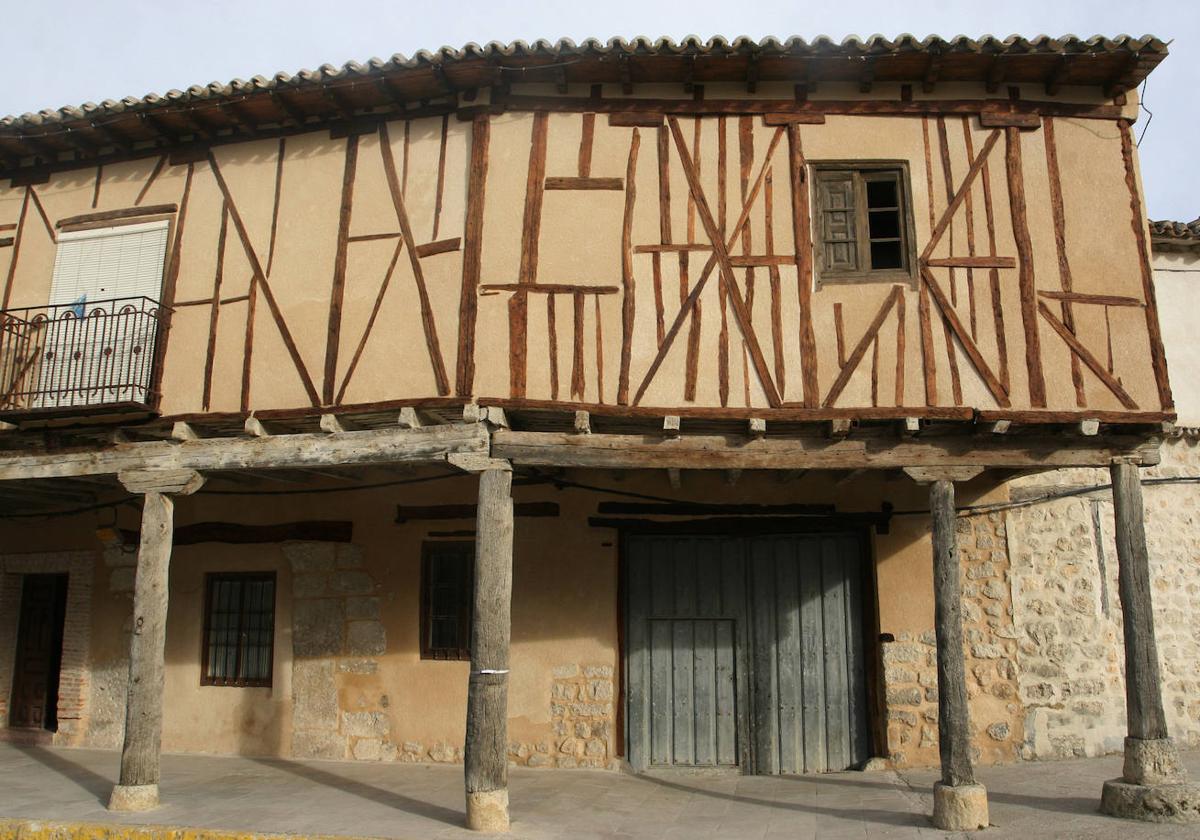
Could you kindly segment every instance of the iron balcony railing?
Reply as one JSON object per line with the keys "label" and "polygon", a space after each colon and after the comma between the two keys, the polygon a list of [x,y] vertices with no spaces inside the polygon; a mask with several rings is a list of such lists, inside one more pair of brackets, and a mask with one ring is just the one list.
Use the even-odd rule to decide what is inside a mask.
{"label": "iron balcony railing", "polygon": [[117,405],[150,406],[153,398],[155,357],[164,311],[158,301],[144,297],[131,297],[92,302],[84,302],[0,310],[0,413],[54,413],[66,409]]}

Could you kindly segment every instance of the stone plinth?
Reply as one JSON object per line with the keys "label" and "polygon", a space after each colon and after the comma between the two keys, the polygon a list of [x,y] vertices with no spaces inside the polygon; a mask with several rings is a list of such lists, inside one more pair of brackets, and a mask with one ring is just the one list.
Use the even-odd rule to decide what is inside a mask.
{"label": "stone plinth", "polygon": [[158,784],[124,785],[118,784],[113,788],[107,808],[112,811],[135,812],[151,810],[159,806],[159,788]]}
{"label": "stone plinth", "polygon": [[937,828],[948,831],[970,831],[987,828],[989,824],[988,802],[986,789],[981,783],[951,786],[939,782],[934,784],[934,799],[933,822]]}
{"label": "stone plinth", "polygon": [[1123,778],[1111,780],[1104,784],[1101,805],[1101,812],[1116,817],[1154,822],[1187,823],[1200,822],[1200,786],[1188,781],[1173,739],[1143,739],[1127,737],[1125,743]]}

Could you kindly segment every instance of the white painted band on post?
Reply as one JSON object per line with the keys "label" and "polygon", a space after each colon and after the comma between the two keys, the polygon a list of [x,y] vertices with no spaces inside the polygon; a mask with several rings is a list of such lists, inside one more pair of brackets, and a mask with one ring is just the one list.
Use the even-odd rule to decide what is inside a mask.
{"label": "white painted band on post", "polygon": [[501,675],[510,673],[509,669],[482,669],[471,673],[481,675],[499,674]]}

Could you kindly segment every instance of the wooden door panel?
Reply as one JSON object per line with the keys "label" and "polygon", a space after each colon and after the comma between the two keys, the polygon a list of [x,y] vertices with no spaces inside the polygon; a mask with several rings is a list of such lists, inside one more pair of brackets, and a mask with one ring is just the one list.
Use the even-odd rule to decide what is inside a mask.
{"label": "wooden door panel", "polygon": [[26,575],[23,584],[9,722],[13,727],[56,728],[56,710],[66,588],[66,575]]}

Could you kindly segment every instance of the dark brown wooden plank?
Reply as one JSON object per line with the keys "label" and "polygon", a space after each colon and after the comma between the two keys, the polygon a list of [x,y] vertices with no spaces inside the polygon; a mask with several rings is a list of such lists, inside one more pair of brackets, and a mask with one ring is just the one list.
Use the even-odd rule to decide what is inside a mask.
{"label": "dark brown wooden plank", "polygon": [[30,202],[31,187],[26,187],[18,219],[11,258],[6,277],[3,298],[0,302],[0,310],[9,308],[9,304],[25,226],[25,222]]}
{"label": "dark brown wooden plank", "polygon": [[659,180],[659,206],[660,234],[661,244],[672,244],[672,225],[670,205],[669,133],[665,125],[660,125],[657,134],[657,157]]}
{"label": "dark brown wooden plank", "polygon": [[[720,267],[721,281],[725,284],[732,309],[747,346],[754,367],[769,403],[774,406],[782,402],[779,396],[757,339],[747,305],[742,299],[734,277],[726,246],[722,240],[704,194],[697,168],[689,154],[677,119],[670,117],[668,122],[677,147],[697,212],[714,249],[713,256]],[[764,159],[764,176],[775,148],[782,134],[782,129],[777,129],[770,147]],[[738,227],[744,230],[744,224]]]}
{"label": "dark brown wooden plank", "polygon": [[[175,213],[179,207],[175,204],[150,205],[143,207],[131,207],[77,215],[61,219],[55,224],[59,229],[70,226],[98,221],[111,221],[153,215],[159,215]],[[44,210],[40,210],[48,229],[53,229],[45,215]],[[34,196],[34,200],[40,205],[40,201]]]}
{"label": "dark brown wooden plank", "polygon": [[[636,169],[640,143],[640,132],[635,128],[632,133],[625,177],[626,188],[622,229],[621,255],[623,295],[622,308],[622,346],[617,395],[617,402],[623,405],[629,402],[629,384],[632,348],[636,318],[635,280],[633,267],[632,236],[633,213],[636,200]],[[599,329],[599,306],[597,297],[597,324]]]}
{"label": "dark brown wooden plank", "polygon": [[1108,306],[1140,307],[1144,305],[1142,301],[1136,298],[1126,296],[1106,295],[1065,291],[1061,292],[1040,290],[1038,294],[1043,297],[1061,301]]}
{"label": "dark brown wooden plank", "polygon": [[905,396],[906,360],[906,295],[901,295],[897,302],[895,388],[894,402],[896,406],[903,406]]}
{"label": "dark brown wooden plank", "polygon": [[938,403],[937,384],[936,359],[933,342],[931,317],[928,291],[923,284],[918,291],[918,318],[921,341],[923,376],[926,406],[934,406]]}
{"label": "dark brown wooden plank", "polygon": [[604,404],[604,351],[602,327],[602,316],[599,296],[593,296],[595,325],[595,343],[597,382],[597,402]]}
{"label": "dark brown wooden plank", "polygon": [[547,190],[588,190],[619,191],[625,188],[622,179],[617,177],[583,177],[561,176],[547,176],[543,187]]}
{"label": "dark brown wooden plank", "polygon": [[450,389],[437,332],[435,319],[412,229],[402,194],[401,184],[397,173],[386,122],[381,122],[379,126],[380,138],[380,150],[386,178],[417,290],[427,349],[435,379],[438,394],[444,396],[449,394]]}
{"label": "dark brown wooden plank", "polygon": [[[997,346],[998,378],[1007,392],[1010,388],[1006,337],[1004,326],[1004,316],[1001,298],[999,274],[998,269],[989,269],[989,287],[993,319],[993,327]],[[983,192],[985,216],[988,240],[988,254],[994,257],[997,251],[993,200],[991,188],[990,163],[986,158],[980,176]]]}
{"label": "dark brown wooden plank", "polygon": [[[976,259],[976,236],[974,206],[974,188],[967,191],[965,202],[965,217],[969,259]],[[975,266],[966,266],[969,312],[969,321],[972,339],[978,341],[978,324],[976,291],[974,273]],[[967,160],[972,161],[975,157],[970,126],[970,117],[962,116],[961,123]]]}
{"label": "dark brown wooden plank", "polygon": [[960,320],[954,308],[927,267],[922,267],[921,274],[924,286],[929,289],[948,326],[958,338],[971,362],[987,386],[993,397],[1002,406],[1010,405],[1009,395],[993,372]]}
{"label": "dark brown wooden plank", "polygon": [[211,302],[209,330],[207,342],[202,393],[202,411],[210,410],[212,381],[221,304],[220,293],[223,280],[224,259],[229,216],[227,203],[223,201],[216,256],[216,264]]}
{"label": "dark brown wooden plank", "polygon": [[367,234],[362,234],[350,236],[346,239],[350,243],[402,238],[402,234],[399,230],[394,232],[386,232]]}
{"label": "dark brown wooden plank", "polygon": [[281,310],[272,292],[258,257],[250,240],[247,230],[214,155],[210,149],[208,156],[210,168],[224,198],[228,202],[230,215],[242,246],[267,303],[278,329],[308,396],[314,406],[320,405],[320,398],[302,358]]}
{"label": "dark brown wooden plank", "polygon": [[556,322],[556,295],[546,295],[548,340],[551,400],[558,400],[559,384],[558,357],[558,344]]}
{"label": "dark brown wooden plank", "polygon": [[656,323],[656,339],[657,343],[660,347],[664,339],[665,330],[661,262],[661,256],[656,252],[652,257],[652,276],[654,292]]}
{"label": "dark brown wooden plank", "polygon": [[581,179],[590,177],[595,127],[595,112],[586,112],[581,115],[581,138],[578,156],[578,174]]}
{"label": "dark brown wooden plank", "polygon": [[584,308],[585,298],[583,294],[576,292],[573,296],[573,346],[571,392],[571,397],[583,400],[585,391],[584,354]]}
{"label": "dark brown wooden plank", "polygon": [[[544,111],[533,114],[523,219],[520,262],[518,282],[522,284],[533,284],[537,282],[538,252],[545,177],[548,116]],[[527,338],[527,296],[517,294],[509,302],[510,322],[509,347],[510,363],[510,396],[523,397],[526,390]]]}
{"label": "dark brown wooden plank", "polygon": [[1036,312],[1037,303],[1032,247],[1026,219],[1025,190],[1021,154],[1021,139],[1019,129],[1010,127],[1005,129],[1006,145],[1006,171],[1009,191],[1011,216],[1018,255],[1019,284],[1030,402],[1033,407],[1046,407],[1046,396]]}
{"label": "dark brown wooden plank", "polygon": [[243,344],[243,356],[241,376],[240,399],[240,409],[244,412],[249,411],[252,376],[253,351],[258,291],[258,275],[253,275],[250,280]]}
{"label": "dark brown wooden plank", "polygon": [[462,242],[462,237],[454,237],[430,242],[418,245],[414,249],[418,258],[424,258],[444,253],[457,251],[461,248]]}
{"label": "dark brown wooden plank", "polygon": [[777,113],[766,113],[762,115],[763,124],[767,126],[774,126],[798,124],[825,124],[825,114],[813,112],[809,113]]}
{"label": "dark brown wooden plank", "polygon": [[521,283],[510,283],[506,284],[483,284],[480,288],[484,293],[507,292],[516,292],[522,295],[539,294],[545,294],[550,295],[561,294],[602,295],[620,293],[621,287],[615,286],[594,286],[583,284],[551,283],[525,284]]}
{"label": "dark brown wooden plank", "polygon": [[103,163],[97,165],[95,178],[94,179],[94,187],[91,205],[93,209],[98,206],[102,182],[103,172]]}
{"label": "dark brown wooden plank", "polygon": [[0,240],[0,247],[11,247],[14,245],[15,239],[14,237],[2,237]]}
{"label": "dark brown wooden plank", "polygon": [[663,126],[664,118],[663,114],[650,112],[615,112],[608,114],[608,125],[615,127],[636,127],[659,128]]}
{"label": "dark brown wooden plank", "polygon": [[[948,207],[954,202],[954,190],[952,169],[945,116],[937,115],[936,122],[940,160],[946,198]],[[950,288],[950,299],[953,305],[957,305],[957,287],[955,269],[951,267],[949,272]],[[948,228],[948,243],[949,253],[953,254],[955,250],[954,239],[954,227],[953,216],[951,216]],[[955,366],[951,364],[952,375]],[[949,352],[953,355],[953,347]]]}
{"label": "dark brown wooden plank", "polygon": [[276,165],[271,227],[266,268],[266,277],[270,277],[273,264],[277,235],[277,228],[281,198],[283,167],[286,149],[286,137],[280,137],[276,160]]}
{"label": "dark brown wooden plank", "polygon": [[817,351],[812,318],[812,244],[810,236],[811,223],[803,151],[799,125],[793,124],[787,127],[788,134],[793,230],[797,272],[797,285],[799,309],[799,347],[802,382],[803,404],[810,408],[818,406],[819,397]]}
{"label": "dark brown wooden plank", "polygon": [[347,389],[354,374],[366,344],[371,334],[388,289],[401,252],[404,246],[403,241],[398,241],[373,304],[372,309],[350,363],[334,401],[338,405],[342,404]]}
{"label": "dark brown wooden plank", "polygon": [[842,302],[834,302],[833,309],[837,355],[839,368],[844,367],[846,363],[844,333],[843,308]]}
{"label": "dark brown wooden plank", "polygon": [[[444,194],[449,114],[445,114],[442,118],[439,152],[438,168],[436,185],[435,202],[431,241],[437,241]],[[389,147],[388,151],[389,157],[391,153]],[[400,194],[403,196],[403,186]]]}
{"label": "dark brown wooden plank", "polygon": [[[984,167],[990,153],[1000,136],[1000,130],[996,129],[989,135],[978,155],[973,162],[967,174],[938,222],[934,225],[930,239],[921,255],[921,259],[927,259],[939,243],[959,206],[965,199],[971,188],[975,179]],[[930,175],[928,181],[932,189],[932,179]]]}
{"label": "dark brown wooden plank", "polygon": [[[456,371],[456,393],[465,396],[473,391],[475,363],[474,357],[476,324],[478,307],[477,292],[481,274],[484,212],[490,131],[490,116],[485,113],[476,116],[473,121],[466,203],[466,215],[463,237],[465,243],[464,248],[458,324],[459,332]],[[406,123],[406,147],[405,161],[407,165],[407,148],[408,128]]]}
{"label": "dark brown wooden plank", "polygon": [[354,185],[357,162],[358,135],[352,134],[346,138],[345,158],[341,193],[336,251],[330,297],[322,395],[324,404],[333,404],[340,339],[340,335],[347,266],[347,254],[349,234],[352,218]]}
{"label": "dark brown wooden plank", "polygon": [[[955,405],[963,405],[963,398],[960,373],[957,362],[957,354],[952,336],[952,329],[947,318],[943,316],[942,320],[943,336],[945,340],[949,373],[950,375],[952,399]],[[952,301],[949,305],[953,307]]]}
{"label": "dark brown wooden plank", "polygon": [[135,206],[140,205],[144,198],[159,176],[167,164],[167,156],[164,154],[159,157],[145,182],[139,192],[134,203]]}
{"label": "dark brown wooden plank", "polygon": [[[769,282],[772,342],[775,381],[782,398],[786,393],[786,358],[783,341],[782,284],[779,268],[780,263],[771,262],[767,265]],[[773,169],[768,169],[764,185],[764,245],[767,256],[774,260],[773,204],[774,200],[773,181]],[[793,257],[787,264],[795,262]]]}
{"label": "dark brown wooden plank", "polygon": [[1016,259],[1009,257],[974,256],[970,257],[932,258],[924,262],[931,267],[996,268],[1012,269],[1016,267]]}
{"label": "dark brown wooden plank", "polygon": [[886,298],[862,337],[843,365],[823,403],[823,407],[831,407],[845,388],[869,347],[875,340],[883,322],[896,304],[897,298],[903,295],[903,289],[896,285],[890,295]]}
{"label": "dark brown wooden plank", "polygon": [[[1066,248],[1065,210],[1058,161],[1053,117],[1046,117],[1043,133],[1056,246],[1060,283],[1064,292],[1071,293],[1073,286],[1073,280]],[[1085,390],[1079,359],[1071,354],[1071,370],[1077,405],[1082,408],[1087,405]],[[1074,334],[1075,326],[1071,302],[1067,299],[1060,299],[1064,325]]]}
{"label": "dark brown wooden plank", "polygon": [[1043,301],[1039,301],[1037,307],[1042,316],[1059,335],[1071,350],[1101,381],[1117,398],[1126,409],[1136,410],[1140,407],[1125,390],[1118,379],[1109,372],[1095,357],[1053,313]]}
{"label": "dark brown wooden plank", "polygon": [[979,116],[980,122],[983,127],[996,128],[1003,128],[1014,127],[1022,129],[1035,129],[1041,126],[1041,117],[1036,113],[981,112]]}
{"label": "dark brown wooden plank", "polygon": [[1174,404],[1168,377],[1151,267],[1148,243],[1147,224],[1138,187],[1133,156],[1133,142],[1129,121],[1120,121],[1119,125],[1126,184],[1130,195],[1131,224],[1138,250],[1140,271],[1146,306],[1145,313],[1151,351],[1151,360],[1161,407],[1165,410],[1173,409]]}

